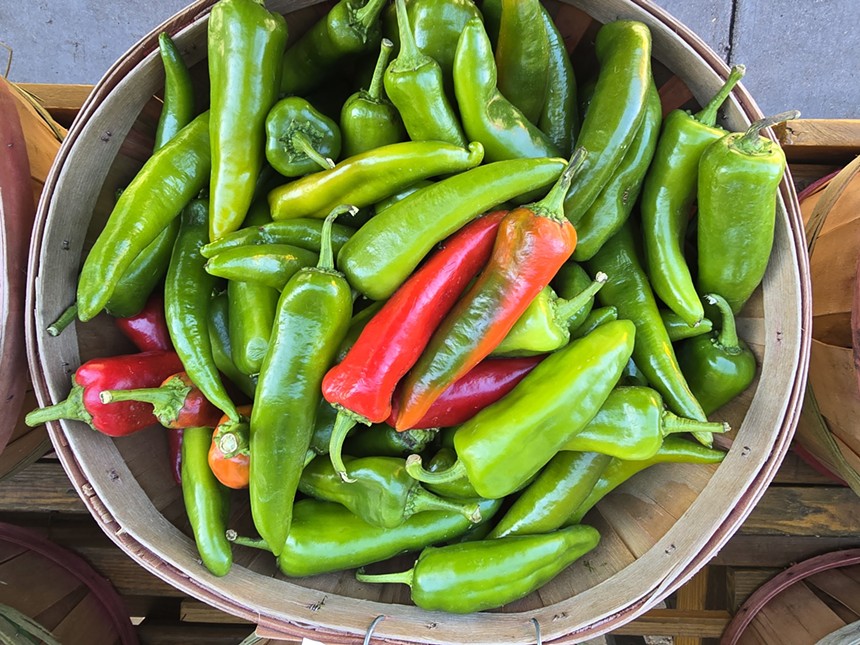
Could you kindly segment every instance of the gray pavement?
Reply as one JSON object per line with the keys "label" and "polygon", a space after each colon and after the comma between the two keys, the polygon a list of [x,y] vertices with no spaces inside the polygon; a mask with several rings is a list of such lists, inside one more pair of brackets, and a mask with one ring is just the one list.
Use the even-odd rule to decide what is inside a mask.
{"label": "gray pavement", "polygon": [[[687,25],[729,63],[744,63],[748,68],[745,84],[766,114],[799,108],[805,118],[860,118],[860,23],[857,0],[656,0],[658,4]],[[14,52],[9,78],[18,82],[93,83],[138,39],[187,4],[187,0],[148,0],[143,2],[82,0],[0,0],[0,42],[11,47]],[[0,51],[0,74],[4,67],[4,52]]]}

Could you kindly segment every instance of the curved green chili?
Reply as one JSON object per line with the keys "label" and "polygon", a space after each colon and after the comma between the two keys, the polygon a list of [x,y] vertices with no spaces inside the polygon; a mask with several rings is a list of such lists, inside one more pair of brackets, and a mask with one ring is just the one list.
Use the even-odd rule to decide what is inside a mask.
{"label": "curved green chili", "polygon": [[195,117],[195,105],[194,88],[191,75],[179,51],[174,42],[166,32],[161,32],[158,37],[160,55],[164,69],[165,78],[162,109],[156,129],[154,147],[155,151],[160,148],[173,137]]}
{"label": "curved green chili", "polygon": [[208,259],[205,263],[205,269],[209,274],[231,280],[252,282],[276,289],[281,291],[289,279],[302,268],[314,265],[318,259],[318,255],[312,251],[284,244],[260,244],[262,245],[244,246],[230,248]]}
{"label": "curved green chili", "polygon": [[541,17],[548,37],[549,49],[548,76],[546,99],[537,122],[538,127],[559,150],[562,156],[569,157],[572,152],[579,131],[580,119],[577,95],[577,82],[571,61],[564,40],[546,9],[542,6]]}
{"label": "curved green chili", "polygon": [[[269,244],[288,245],[319,253],[320,249],[321,233],[323,221],[319,219],[305,218],[292,219],[246,226],[214,242],[204,245],[200,252],[205,258],[211,258],[228,249],[238,247]],[[335,224],[332,228],[332,247],[336,258],[342,247],[355,231],[351,227]],[[265,211],[268,215],[268,206]]]}
{"label": "curved green chili", "polygon": [[226,292],[222,292],[212,298],[209,309],[208,332],[212,349],[213,359],[219,371],[246,396],[253,398],[256,385],[256,379],[240,371],[232,360],[232,349],[229,336],[229,317],[228,313],[229,305]]}

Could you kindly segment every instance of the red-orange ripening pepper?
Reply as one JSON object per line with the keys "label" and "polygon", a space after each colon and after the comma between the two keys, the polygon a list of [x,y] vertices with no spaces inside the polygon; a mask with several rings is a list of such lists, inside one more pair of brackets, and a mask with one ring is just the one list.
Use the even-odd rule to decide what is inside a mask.
{"label": "red-orange ripening pepper", "polygon": [[546,286],[573,252],[576,244],[576,232],[563,213],[563,201],[571,182],[585,155],[583,149],[577,149],[564,172],[545,198],[539,202],[515,208],[506,215],[500,224],[489,262],[473,285],[442,322],[413,368],[404,380],[399,414],[394,426],[399,430],[411,429],[426,413],[435,400],[453,383],[462,377],[489,354],[504,338],[534,298]]}
{"label": "red-orange ripening pepper", "polygon": [[345,471],[340,455],[342,445],[347,433],[355,423],[377,423],[385,421],[391,413],[392,396],[397,384],[417,360],[438,325],[489,258],[499,224],[507,211],[497,211],[476,219],[451,236],[437,252],[402,285],[368,323],[342,362],[330,369],[323,380],[322,389],[325,399],[339,409],[330,443],[330,455],[335,469],[344,477]]}
{"label": "red-orange ripening pepper", "polygon": [[231,420],[227,414],[223,415],[214,430],[208,456],[208,461],[210,468],[215,476],[223,485],[233,489],[244,489],[249,487],[250,447],[250,422],[251,404],[237,407],[240,417],[239,421]]}

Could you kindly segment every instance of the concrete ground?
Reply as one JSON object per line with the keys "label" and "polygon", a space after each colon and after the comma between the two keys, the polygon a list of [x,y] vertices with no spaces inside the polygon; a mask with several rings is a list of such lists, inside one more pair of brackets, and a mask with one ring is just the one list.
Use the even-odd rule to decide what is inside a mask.
{"label": "concrete ground", "polygon": [[[656,0],[656,4],[669,11],[694,31],[729,63],[744,63],[748,70],[744,82],[766,114],[799,108],[804,118],[860,118],[860,31],[856,12],[857,0]],[[17,82],[94,83],[137,40],[191,0],[116,0],[110,3],[93,0],[0,0],[0,42],[14,51],[9,78]],[[0,74],[5,68],[5,53],[0,49]]]}

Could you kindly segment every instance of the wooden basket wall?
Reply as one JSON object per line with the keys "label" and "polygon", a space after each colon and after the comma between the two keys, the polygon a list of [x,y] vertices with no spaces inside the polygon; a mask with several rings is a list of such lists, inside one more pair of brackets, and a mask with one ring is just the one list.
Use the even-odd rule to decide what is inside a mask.
{"label": "wooden basket wall", "polygon": [[[237,548],[235,567],[224,579],[210,575],[200,564],[186,524],[180,490],[171,481],[160,432],[154,429],[115,441],[72,421],[50,424],[55,447],[78,492],[110,537],[141,565],[192,596],[259,625],[259,632],[306,636],[330,643],[359,643],[374,617],[384,616],[373,637],[387,643],[534,643],[536,618],[546,643],[575,643],[610,630],[636,617],[689,579],[735,531],[768,485],[789,444],[799,412],[808,361],[810,302],[803,230],[790,177],[781,182],[774,252],[764,282],[738,320],[741,333],[755,350],[761,367],[758,385],[718,414],[735,428],[733,446],[721,466],[659,465],[647,471],[606,499],[585,519],[603,533],[602,545],[538,592],[499,611],[462,616],[421,611],[410,604],[404,586],[358,584],[350,572],[303,579],[283,579],[270,555]],[[80,111],[50,175],[40,207],[30,265],[28,347],[34,383],[42,403],[60,400],[67,395],[70,375],[83,360],[124,347],[105,316],[52,339],[43,330],[74,297],[80,261],[108,215],[115,186],[129,179],[144,160],[159,109],[152,97],[162,89],[163,75],[157,52],[156,34],[163,29],[174,37],[198,77],[205,77],[206,19],[214,0],[200,0],[143,39],[111,68]],[[652,29],[656,79],[667,110],[714,94],[729,72],[720,58],[680,23],[646,0],[546,0],[579,66],[589,61],[593,36],[600,24],[621,18],[642,20]],[[288,14],[291,41],[330,6],[309,0],[268,2],[270,8]],[[761,114],[743,87],[737,88],[725,109],[724,126],[742,128]]]}

